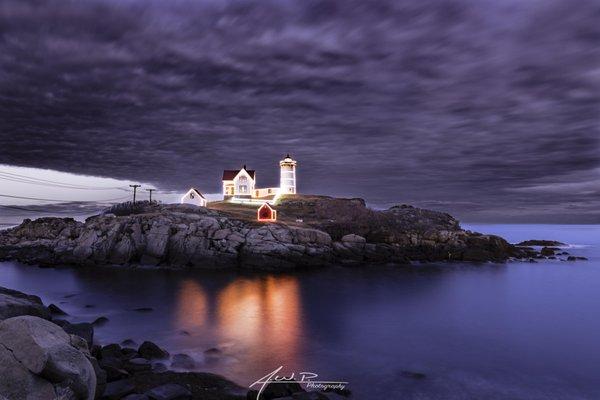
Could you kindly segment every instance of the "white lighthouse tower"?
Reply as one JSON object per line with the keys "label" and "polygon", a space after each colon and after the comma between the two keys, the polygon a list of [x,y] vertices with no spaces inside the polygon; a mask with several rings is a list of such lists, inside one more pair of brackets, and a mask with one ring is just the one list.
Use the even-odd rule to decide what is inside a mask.
{"label": "white lighthouse tower", "polygon": [[280,195],[291,194],[296,194],[296,168],[297,162],[291,158],[288,153],[285,158],[280,161]]}

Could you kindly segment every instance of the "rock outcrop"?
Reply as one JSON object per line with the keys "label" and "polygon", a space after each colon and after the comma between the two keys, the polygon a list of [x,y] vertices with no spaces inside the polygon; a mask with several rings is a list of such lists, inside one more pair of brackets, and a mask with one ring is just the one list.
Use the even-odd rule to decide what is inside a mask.
{"label": "rock outcrop", "polygon": [[0,323],[0,363],[3,372],[0,381],[0,395],[10,399],[52,399],[56,398],[93,400],[95,396],[96,386],[96,375],[86,343],[77,336],[69,335],[58,326],[47,320],[34,316],[20,316],[6,319]]}
{"label": "rock outcrop", "polygon": [[521,257],[527,250],[514,247],[500,237],[469,232],[461,229],[458,221],[447,214],[405,206],[396,206],[384,211],[376,211],[366,208],[361,199],[346,200],[321,197],[306,199],[296,197],[282,201],[278,208],[282,222],[261,224],[248,218],[234,218],[226,212],[187,205],[161,205],[126,215],[103,214],[88,218],[84,223],[68,218],[41,218],[34,221],[26,220],[19,226],[0,232],[0,260],[11,260],[46,265],[105,265],[215,268],[236,266],[246,268],[282,269],[338,263],[407,263],[414,260],[425,261],[451,260],[464,261],[503,261],[512,256]]}
{"label": "rock outcrop", "polygon": [[25,294],[21,292],[1,287],[0,288],[0,321],[9,318],[24,315],[30,315],[39,317],[45,319],[50,319],[50,312],[43,304],[40,298],[36,296]]}

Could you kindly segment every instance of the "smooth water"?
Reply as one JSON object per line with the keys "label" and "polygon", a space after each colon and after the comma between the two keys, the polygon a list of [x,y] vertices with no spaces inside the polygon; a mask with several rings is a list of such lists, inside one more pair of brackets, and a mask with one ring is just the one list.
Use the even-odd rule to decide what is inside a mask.
{"label": "smooth water", "polygon": [[[103,314],[111,320],[95,332],[101,343],[150,339],[174,352],[187,352],[201,362],[200,370],[217,372],[246,386],[281,365],[285,372],[313,371],[325,380],[348,381],[354,399],[600,399],[600,226],[514,225],[471,225],[469,229],[501,235],[513,242],[528,239],[556,239],[576,246],[566,251],[591,259],[577,262],[547,261],[536,263],[419,265],[408,269],[386,268],[332,268],[286,274],[246,274],[238,272],[210,271],[183,272],[154,270],[82,269],[43,269],[9,263],[0,263],[0,285],[41,296],[45,303],[57,303],[77,321],[90,321]],[[213,346],[224,350],[224,356],[217,360],[204,359],[203,351]],[[404,371],[424,373],[426,377],[419,380]],[[149,312],[132,311],[140,307],[154,308]]]}

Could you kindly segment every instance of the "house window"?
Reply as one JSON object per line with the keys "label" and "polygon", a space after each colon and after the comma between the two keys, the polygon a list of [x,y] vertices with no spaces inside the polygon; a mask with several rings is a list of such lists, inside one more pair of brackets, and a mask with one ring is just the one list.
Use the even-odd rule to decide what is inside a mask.
{"label": "house window", "polygon": [[238,189],[240,193],[248,193],[248,178],[245,176],[241,176],[238,180]]}
{"label": "house window", "polygon": [[192,193],[190,193],[190,199],[194,199],[194,194]]}

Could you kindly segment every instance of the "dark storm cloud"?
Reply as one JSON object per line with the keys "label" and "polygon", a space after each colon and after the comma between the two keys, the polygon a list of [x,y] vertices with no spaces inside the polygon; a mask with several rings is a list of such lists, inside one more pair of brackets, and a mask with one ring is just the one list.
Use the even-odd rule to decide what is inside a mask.
{"label": "dark storm cloud", "polygon": [[483,218],[511,215],[522,218],[538,214],[599,218],[600,26],[600,4],[596,1],[471,1],[467,0],[387,1],[170,1],[42,1],[4,0],[0,6],[0,163],[47,168],[150,182],[171,190],[198,184],[206,192],[220,191],[220,170],[246,164],[258,170],[259,184],[276,184],[277,160],[288,150],[300,161],[299,179],[301,191],[365,197],[371,204],[383,206],[398,202],[410,202]]}

